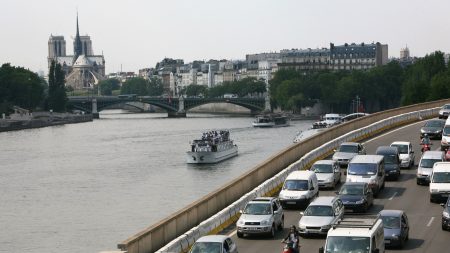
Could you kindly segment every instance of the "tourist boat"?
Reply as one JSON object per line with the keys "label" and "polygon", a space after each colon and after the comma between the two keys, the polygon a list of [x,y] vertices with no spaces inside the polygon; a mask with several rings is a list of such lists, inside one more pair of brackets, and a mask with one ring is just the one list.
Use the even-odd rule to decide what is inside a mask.
{"label": "tourist boat", "polygon": [[333,114],[325,114],[322,121],[319,121],[312,124],[312,128],[314,129],[325,128],[333,126],[341,123],[342,121],[342,115],[331,113]]}
{"label": "tourist boat", "polygon": [[259,115],[257,116],[252,124],[254,127],[278,127],[289,126],[290,124],[290,118],[284,115],[278,114],[266,114],[264,115]]}
{"label": "tourist boat", "polygon": [[210,131],[203,133],[202,137],[201,139],[193,140],[190,144],[191,150],[187,152],[187,163],[192,164],[212,163],[216,163],[221,161],[232,157],[238,155],[238,148],[236,144],[234,144],[229,135],[229,131],[223,130],[216,131]]}

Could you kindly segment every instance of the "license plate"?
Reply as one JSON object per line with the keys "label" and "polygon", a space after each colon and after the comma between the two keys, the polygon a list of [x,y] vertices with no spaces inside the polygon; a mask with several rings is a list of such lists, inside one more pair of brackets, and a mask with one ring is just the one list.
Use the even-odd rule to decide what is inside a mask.
{"label": "license plate", "polygon": [[385,243],[390,243],[390,240],[384,240]]}
{"label": "license plate", "polygon": [[255,227],[248,227],[247,230],[251,231],[255,231],[259,229]]}
{"label": "license plate", "polygon": [[296,204],[296,202],[285,202],[288,204]]}
{"label": "license plate", "polygon": [[355,210],[351,209],[345,209],[346,212],[353,212]]}

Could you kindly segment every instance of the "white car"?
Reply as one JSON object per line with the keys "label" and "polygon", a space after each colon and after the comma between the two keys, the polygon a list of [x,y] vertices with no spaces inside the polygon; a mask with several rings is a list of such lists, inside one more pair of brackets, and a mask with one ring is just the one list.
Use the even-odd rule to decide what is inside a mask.
{"label": "white car", "polygon": [[403,168],[410,168],[414,166],[414,163],[415,157],[411,142],[401,141],[397,141],[392,143],[390,146],[393,147],[397,147],[399,151],[400,155],[400,161],[401,159],[400,167]]}
{"label": "white car", "polygon": [[243,210],[241,211],[241,215],[236,225],[237,227],[237,236],[240,238],[247,234],[266,234],[273,238],[275,235],[275,230],[279,230],[282,231],[284,227],[284,213],[282,207],[277,198],[273,197],[260,197],[252,200],[248,202]]}
{"label": "white car", "polygon": [[330,160],[318,160],[320,161],[316,161],[311,167],[310,170],[316,173],[317,178],[318,180],[318,184],[320,188],[335,188],[336,185],[340,182],[341,178],[341,173],[340,168],[336,161]]}
{"label": "white car", "polygon": [[337,150],[334,150],[335,152],[332,157],[332,161],[333,160],[337,162],[339,166],[343,167],[347,166],[349,162],[354,156],[359,155],[365,155],[366,153],[365,147],[361,144],[356,142],[345,142],[341,144]]}
{"label": "white car", "polygon": [[331,227],[331,225],[342,219],[344,212],[344,206],[341,200],[336,196],[323,196],[317,198],[308,206],[304,212],[299,212],[302,216],[299,222],[298,226],[299,232],[301,236],[312,235],[326,235],[328,231]]}
{"label": "white car", "polygon": [[204,236],[198,239],[190,249],[189,253],[238,253],[236,244],[232,240],[229,236],[221,235],[207,235],[209,236]]}

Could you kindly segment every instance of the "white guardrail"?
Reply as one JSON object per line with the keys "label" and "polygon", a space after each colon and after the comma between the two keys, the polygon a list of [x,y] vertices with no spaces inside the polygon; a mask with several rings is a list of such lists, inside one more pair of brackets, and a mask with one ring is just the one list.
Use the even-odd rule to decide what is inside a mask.
{"label": "white guardrail", "polygon": [[157,253],[176,253],[187,252],[196,240],[205,235],[211,234],[224,228],[237,220],[237,218],[247,202],[257,197],[266,196],[272,193],[275,189],[279,189],[288,175],[292,172],[298,170],[305,170],[315,161],[326,157],[343,142],[354,141],[358,141],[369,137],[381,131],[386,130],[399,125],[431,117],[437,114],[440,108],[433,108],[424,110],[412,112],[392,117],[379,121],[370,125],[350,132],[324,144],[306,154],[301,158],[273,177],[267,180],[262,184],[210,218],[202,222],[197,226],[175,239],[165,246],[157,251]]}

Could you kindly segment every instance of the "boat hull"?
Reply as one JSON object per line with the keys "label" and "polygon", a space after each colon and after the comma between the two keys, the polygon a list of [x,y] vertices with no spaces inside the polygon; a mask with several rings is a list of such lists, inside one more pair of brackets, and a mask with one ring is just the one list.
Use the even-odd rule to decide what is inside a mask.
{"label": "boat hull", "polygon": [[210,152],[206,151],[198,152],[194,152],[188,151],[186,157],[186,162],[189,164],[201,164],[216,163],[235,156],[238,155],[238,148],[235,144],[232,148],[216,152]]}

